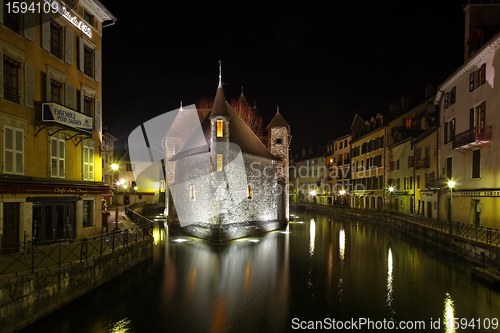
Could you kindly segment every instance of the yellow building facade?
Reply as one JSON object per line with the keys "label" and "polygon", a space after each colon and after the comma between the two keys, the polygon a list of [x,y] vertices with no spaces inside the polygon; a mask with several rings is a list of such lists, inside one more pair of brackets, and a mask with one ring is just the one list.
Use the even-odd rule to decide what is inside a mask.
{"label": "yellow building facade", "polygon": [[32,11],[15,13],[4,0],[0,4],[3,10],[0,20],[0,59],[2,63],[0,75],[0,125],[2,132],[0,139],[0,207],[2,248],[14,249],[24,242],[45,243],[59,240],[91,236],[102,232],[102,221],[101,216],[102,196],[109,193],[109,187],[102,182],[102,114],[101,61],[102,27],[115,22],[116,18],[100,3],[92,1],[79,2],[74,8],[66,8],[62,3],[54,1],[53,10],[41,6]]}

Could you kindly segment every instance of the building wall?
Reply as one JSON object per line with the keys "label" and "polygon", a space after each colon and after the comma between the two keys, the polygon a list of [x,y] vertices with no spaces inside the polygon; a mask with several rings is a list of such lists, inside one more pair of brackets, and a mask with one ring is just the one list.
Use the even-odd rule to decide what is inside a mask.
{"label": "building wall", "polygon": [[[31,240],[35,232],[35,223],[39,223],[35,211],[40,204],[53,206],[44,211],[44,216],[57,214],[57,224],[67,218],[63,213],[71,217],[72,223],[65,228],[66,238],[84,237],[101,232],[101,197],[108,189],[102,185],[102,164],[100,152],[101,140],[101,88],[102,68],[101,64],[102,24],[99,9],[105,8],[89,0],[84,6],[81,2],[71,14],[78,21],[82,21],[84,9],[94,15],[94,25],[91,29],[92,37],[88,36],[67,20],[59,15],[55,15],[50,18],[59,28],[61,39],[61,53],[58,57],[49,39],[51,24],[47,16],[37,13],[29,13],[21,15],[21,25],[31,17],[34,21],[33,28],[14,31],[5,15],[0,16],[0,59],[2,70],[0,77],[0,126],[3,134],[0,138],[0,158],[2,179],[1,214],[0,232],[5,236],[6,224],[13,220],[19,230],[18,241]],[[42,122],[42,103],[51,102],[59,107],[77,114],[84,114],[84,95],[91,97],[90,112],[85,119],[90,121],[90,133],[85,136],[78,130],[60,125],[70,123],[59,120],[49,123]],[[92,73],[84,74],[81,70],[80,54],[84,49],[83,44],[92,48]],[[18,84],[9,89],[4,66],[10,67],[18,78]],[[10,162],[10,129],[14,134],[14,162]],[[60,101],[55,103],[53,93],[60,88]],[[17,214],[7,207],[16,206]],[[9,169],[8,165],[14,165],[14,170]]]}
{"label": "building wall", "polygon": [[[453,77],[445,83],[444,97],[440,102],[441,115],[439,136],[441,156],[440,160],[441,170],[441,175],[447,182],[450,178],[456,182],[452,202],[453,212],[452,216],[453,221],[500,228],[500,223],[493,206],[500,204],[500,197],[495,193],[500,187],[500,175],[497,171],[500,164],[500,155],[496,152],[500,149],[499,140],[500,118],[494,114],[500,108],[499,87],[500,83],[496,76],[496,70],[500,65],[500,59],[496,51],[479,52],[465,64],[458,73],[457,78]],[[471,108],[477,120],[479,107],[484,111],[485,117],[484,126],[491,127],[491,136],[483,143],[477,142],[473,145],[459,145],[465,134],[471,127]],[[441,199],[440,214],[442,219],[449,219],[450,197],[450,192],[447,188],[443,193]],[[473,154],[479,152],[480,156],[477,162],[479,172],[473,175]],[[478,79],[481,75],[481,68],[484,64],[485,79],[483,84],[479,84]],[[453,90],[457,93],[453,104],[450,97],[446,106],[446,95],[450,96]],[[474,87],[471,92],[470,85],[471,73],[474,73],[475,79]],[[450,124],[455,121],[454,137],[450,137],[451,133]],[[448,170],[447,158],[452,160],[452,171]],[[499,42],[497,37],[492,47],[496,49]],[[477,211],[477,215],[472,214],[473,209]],[[483,128],[482,131],[489,131],[489,128]],[[447,133],[449,140],[444,140]],[[468,134],[464,137],[474,138]],[[480,190],[484,193],[474,192]]]}
{"label": "building wall", "polygon": [[[402,212],[413,213],[414,178],[413,169],[413,151],[410,138],[398,144],[388,147],[389,153],[389,162],[393,165],[389,167],[388,178],[388,185],[393,186],[394,190],[390,196],[389,205],[391,210],[396,210]],[[397,168],[393,167],[397,164]]]}
{"label": "building wall", "polygon": [[[175,207],[181,226],[185,223],[197,223],[226,224],[257,221],[271,221],[277,219],[277,190],[276,163],[269,159],[242,153],[243,163],[230,163],[227,169],[227,192],[223,194],[226,200],[216,201],[216,188],[213,184],[214,178],[218,171],[211,172],[210,153],[203,153],[181,158],[176,161],[175,183],[169,187],[172,195]],[[229,160],[233,161],[237,156],[238,152],[230,151]],[[248,185],[251,185],[251,196],[249,196]]]}

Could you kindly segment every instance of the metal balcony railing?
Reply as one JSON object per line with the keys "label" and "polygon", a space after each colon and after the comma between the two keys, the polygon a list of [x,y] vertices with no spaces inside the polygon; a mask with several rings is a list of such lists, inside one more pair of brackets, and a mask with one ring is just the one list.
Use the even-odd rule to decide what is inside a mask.
{"label": "metal balcony railing", "polygon": [[491,126],[477,126],[479,127],[472,128],[466,131],[460,133],[456,135],[453,141],[452,146],[453,149],[466,149],[482,145],[491,141]]}
{"label": "metal balcony railing", "polygon": [[419,159],[414,161],[416,169],[429,168],[430,166],[430,158],[422,158],[424,159]]}

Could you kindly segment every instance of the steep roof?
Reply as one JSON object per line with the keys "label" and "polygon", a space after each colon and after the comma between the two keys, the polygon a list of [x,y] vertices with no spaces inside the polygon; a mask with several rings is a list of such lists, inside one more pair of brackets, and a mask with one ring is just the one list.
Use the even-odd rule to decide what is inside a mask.
{"label": "steep roof", "polygon": [[262,142],[234,110],[225,100],[223,88],[220,85],[217,91],[213,107],[211,113],[202,121],[201,125],[204,136],[204,140],[198,136],[194,136],[189,139],[179,153],[174,156],[169,160],[174,161],[181,157],[204,152],[208,152],[210,148],[211,134],[211,119],[218,116],[223,116],[229,118],[229,142],[233,143],[239,146],[242,152],[271,159],[276,160],[281,160],[270,153],[266,146]]}
{"label": "steep roof", "polygon": [[278,112],[277,112],[273,118],[267,126],[267,128],[278,127],[286,127],[290,132],[290,128],[289,125],[285,120],[283,116]]}

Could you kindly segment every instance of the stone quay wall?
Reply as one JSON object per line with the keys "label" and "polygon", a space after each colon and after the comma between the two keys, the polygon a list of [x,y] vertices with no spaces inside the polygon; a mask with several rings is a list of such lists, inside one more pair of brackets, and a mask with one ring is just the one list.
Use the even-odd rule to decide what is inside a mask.
{"label": "stone quay wall", "polygon": [[127,245],[116,248],[113,252],[85,262],[72,262],[64,264],[60,267],[54,266],[37,269],[33,272],[29,271],[0,276],[0,332],[17,332],[55,311],[81,296],[91,291],[121,274],[140,263],[152,257],[153,244],[150,236]]}

